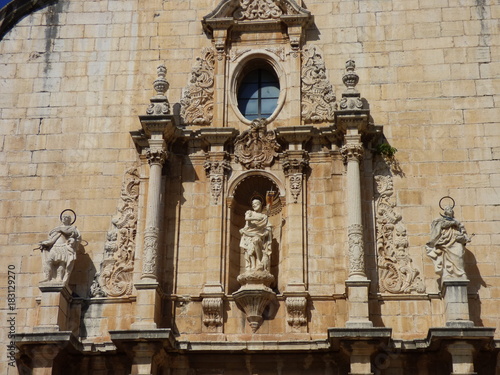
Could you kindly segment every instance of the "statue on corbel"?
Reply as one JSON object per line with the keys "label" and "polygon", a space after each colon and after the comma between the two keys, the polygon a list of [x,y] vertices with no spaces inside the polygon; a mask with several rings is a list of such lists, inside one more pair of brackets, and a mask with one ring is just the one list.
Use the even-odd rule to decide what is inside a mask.
{"label": "statue on corbel", "polygon": [[264,208],[264,199],[256,193],[251,199],[251,203],[252,209],[245,212],[245,225],[240,231],[241,236],[240,243],[240,248],[244,256],[245,263],[244,272],[237,277],[237,281],[240,283],[241,287],[237,292],[233,293],[235,300],[240,307],[244,310],[253,333],[259,328],[263,320],[262,314],[265,308],[277,297],[270,287],[276,278],[270,273],[271,265],[273,235],[273,229],[269,223],[269,219],[276,196],[276,192],[272,191],[267,191],[265,201],[266,205]]}
{"label": "statue on corbel", "polygon": [[[463,224],[454,217],[454,210],[455,202],[451,197],[447,196],[441,199],[439,203],[440,208],[444,211],[443,214],[432,222],[430,238],[425,247],[427,255],[433,260],[436,273],[440,275],[443,280],[456,279],[466,279],[464,261],[465,245],[471,241],[472,237],[468,235]],[[452,200],[451,204],[442,207],[442,202],[445,198]]]}
{"label": "statue on corbel", "polygon": [[61,224],[50,231],[48,239],[39,243],[39,248],[42,254],[42,259],[44,278],[40,283],[51,283],[67,285],[70,276],[73,269],[76,258],[76,251],[81,241],[81,235],[76,226],[72,225],[76,222],[76,215],[74,211],[70,209],[65,209],[60,215]]}

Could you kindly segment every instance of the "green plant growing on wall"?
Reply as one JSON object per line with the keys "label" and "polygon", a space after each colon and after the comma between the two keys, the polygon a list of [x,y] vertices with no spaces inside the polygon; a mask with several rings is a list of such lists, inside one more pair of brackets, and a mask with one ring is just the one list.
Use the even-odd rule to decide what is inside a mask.
{"label": "green plant growing on wall", "polygon": [[394,147],[387,143],[382,143],[376,146],[376,153],[384,157],[386,157],[390,159],[394,158],[394,156],[398,150]]}

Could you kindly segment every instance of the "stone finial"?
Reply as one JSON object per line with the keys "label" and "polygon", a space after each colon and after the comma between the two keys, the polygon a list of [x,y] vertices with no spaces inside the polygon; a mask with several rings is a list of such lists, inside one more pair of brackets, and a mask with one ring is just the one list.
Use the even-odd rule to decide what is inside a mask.
{"label": "stone finial", "polygon": [[351,59],[347,61],[346,62],[346,71],[342,78],[343,82],[347,88],[346,92],[352,93],[356,93],[357,91],[355,87],[359,81],[359,77],[355,71],[355,61]]}
{"label": "stone finial", "polygon": [[165,78],[167,70],[164,65],[158,65],[157,72],[158,78],[154,81],[153,86],[156,91],[156,95],[151,98],[150,101],[151,103],[146,111],[147,115],[165,115],[170,113],[170,106],[167,98],[165,95],[169,87],[167,80]]}
{"label": "stone finial", "polygon": [[342,98],[340,102],[339,106],[341,110],[363,110],[363,103],[360,96],[359,92],[355,88],[359,81],[359,77],[355,71],[355,61],[351,59],[346,62],[346,70],[344,75],[342,79],[347,89],[342,93]]}

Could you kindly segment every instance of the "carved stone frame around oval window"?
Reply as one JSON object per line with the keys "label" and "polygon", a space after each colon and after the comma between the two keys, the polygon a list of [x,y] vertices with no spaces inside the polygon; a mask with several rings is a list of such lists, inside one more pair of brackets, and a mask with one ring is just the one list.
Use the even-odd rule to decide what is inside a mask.
{"label": "carved stone frame around oval window", "polygon": [[239,120],[246,125],[250,125],[251,121],[244,117],[238,107],[238,100],[237,96],[239,87],[241,82],[245,76],[250,70],[260,66],[264,66],[272,68],[278,79],[280,88],[280,92],[277,104],[275,109],[271,116],[267,119],[268,123],[276,119],[283,107],[286,100],[287,88],[287,79],[284,67],[277,61],[272,53],[263,49],[247,50],[230,63],[229,80],[229,105]]}

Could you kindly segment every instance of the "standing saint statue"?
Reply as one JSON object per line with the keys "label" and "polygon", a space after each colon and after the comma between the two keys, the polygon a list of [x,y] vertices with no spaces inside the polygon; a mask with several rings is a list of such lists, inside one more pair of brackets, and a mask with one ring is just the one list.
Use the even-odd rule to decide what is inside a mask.
{"label": "standing saint statue", "polygon": [[[241,236],[240,247],[244,253],[245,265],[246,272],[259,271],[270,271],[270,263],[272,239],[272,228],[269,224],[268,219],[268,213],[263,213],[263,204],[262,200],[258,198],[253,198],[251,204],[253,209],[246,211],[245,216],[246,225],[240,231]],[[266,211],[269,211],[269,203]]]}
{"label": "standing saint statue", "polygon": [[[81,240],[81,235],[77,228],[73,225],[76,220],[76,216],[72,210],[66,210],[61,213],[60,217],[62,225],[58,226],[50,231],[48,240],[39,243],[42,254],[43,270],[45,278],[42,282],[48,282],[52,281],[66,284],[73,269],[76,256],[76,249]],[[73,219],[69,211],[75,215]]]}
{"label": "standing saint statue", "polygon": [[450,279],[465,278],[464,260],[465,244],[469,243],[471,239],[467,234],[463,224],[454,218],[453,206],[446,206],[444,209],[444,215],[432,222],[430,240],[426,245],[426,250],[427,254],[433,261],[435,267],[435,271],[444,279]]}

